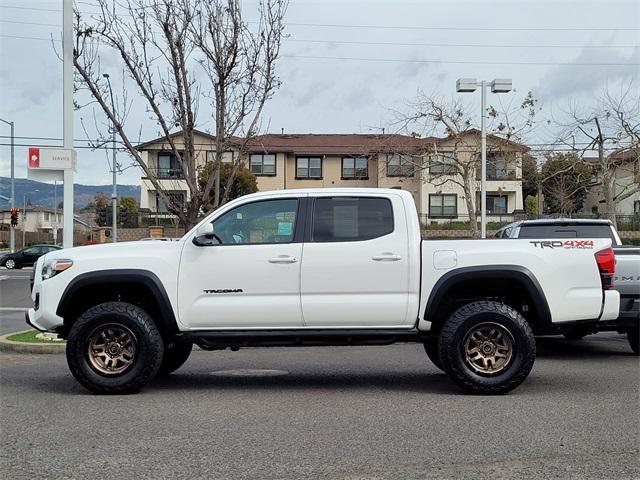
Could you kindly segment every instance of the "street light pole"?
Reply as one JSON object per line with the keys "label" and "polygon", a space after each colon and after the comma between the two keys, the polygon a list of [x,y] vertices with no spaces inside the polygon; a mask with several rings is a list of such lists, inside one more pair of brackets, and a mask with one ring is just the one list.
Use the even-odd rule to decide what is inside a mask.
{"label": "street light pole", "polygon": [[509,93],[512,89],[512,79],[495,79],[490,82],[483,80],[479,82],[474,78],[459,78],[456,83],[456,91],[460,93],[465,93],[474,92],[479,86],[481,90],[481,200],[481,238],[486,238],[486,163],[486,119],[487,115],[486,108],[486,89],[490,85],[492,93]]}
{"label": "street light pole", "polygon": [[[14,122],[12,121],[10,122],[0,118],[0,121],[4,122],[10,126],[11,144],[10,165],[10,174],[11,178],[10,183],[11,187],[10,200],[10,209],[15,208],[15,176],[14,165],[15,167],[14,158],[15,139],[14,132]],[[10,225],[10,250],[12,254],[15,250],[15,227]]]}
{"label": "street light pole", "polygon": [[[112,180],[113,184],[112,191],[112,242],[117,243],[117,181],[116,175],[117,171],[116,152],[116,136],[115,125],[112,125]],[[109,74],[104,73],[103,77],[107,79],[111,99],[112,111],[115,111],[113,95]]]}
{"label": "street light pole", "polygon": [[484,80],[480,82],[481,90],[481,238],[486,238],[486,169],[487,171],[486,158],[486,81]]}

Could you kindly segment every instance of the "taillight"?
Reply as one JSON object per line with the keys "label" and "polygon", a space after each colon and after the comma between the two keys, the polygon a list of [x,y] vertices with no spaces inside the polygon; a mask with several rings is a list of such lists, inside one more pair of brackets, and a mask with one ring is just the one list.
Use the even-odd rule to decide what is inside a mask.
{"label": "taillight", "polygon": [[613,289],[613,280],[615,272],[615,255],[612,248],[608,248],[594,253],[600,274],[603,290]]}

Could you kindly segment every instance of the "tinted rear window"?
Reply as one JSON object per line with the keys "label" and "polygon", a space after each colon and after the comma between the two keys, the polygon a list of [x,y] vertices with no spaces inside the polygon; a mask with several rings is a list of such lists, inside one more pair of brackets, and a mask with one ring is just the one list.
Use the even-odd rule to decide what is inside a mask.
{"label": "tinted rear window", "polygon": [[560,238],[608,238],[615,242],[611,227],[607,225],[569,225],[565,226],[559,225],[524,225],[520,227],[519,238],[541,238],[545,239]]}
{"label": "tinted rear window", "polygon": [[313,216],[313,227],[312,238],[314,242],[326,242],[359,241],[373,239],[393,232],[393,215],[391,203],[387,198],[367,198],[335,197],[333,198],[316,198]]}

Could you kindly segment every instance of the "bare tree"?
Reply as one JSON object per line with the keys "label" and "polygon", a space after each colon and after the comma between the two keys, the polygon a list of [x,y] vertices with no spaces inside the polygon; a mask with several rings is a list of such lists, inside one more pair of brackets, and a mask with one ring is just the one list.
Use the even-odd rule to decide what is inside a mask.
{"label": "bare tree", "polygon": [[640,191],[640,178],[638,173],[640,158],[640,91],[632,84],[628,84],[615,95],[606,89],[596,100],[592,108],[582,109],[575,105],[571,105],[566,112],[571,120],[567,122],[555,122],[561,131],[559,142],[565,146],[569,146],[582,157],[594,152],[596,156],[593,162],[596,178],[594,185],[604,205],[604,215],[616,224],[616,206],[622,201]]}
{"label": "bare tree", "polygon": [[[480,132],[475,128],[477,115],[470,106],[457,99],[449,101],[419,91],[417,97],[407,103],[407,109],[403,112],[396,112],[397,119],[395,123],[400,129],[418,136],[432,136],[437,138],[423,155],[415,157],[415,168],[429,173],[421,177],[436,187],[452,184],[459,186],[464,193],[464,199],[470,222],[470,229],[473,236],[479,236],[477,220],[476,193],[480,189],[479,177],[481,148],[477,138]],[[497,107],[491,106],[487,108],[488,123],[487,130],[491,140],[487,142],[487,154],[502,154],[507,158],[514,146],[514,142],[518,142],[533,129],[535,115],[538,109],[537,101],[530,92],[515,105],[511,103]]]}
{"label": "bare tree", "polygon": [[[246,144],[258,131],[263,108],[280,84],[275,69],[284,29],[283,19],[289,0],[261,0],[259,4],[259,19],[255,28],[250,28],[243,18],[239,0],[97,0],[98,13],[86,15],[76,9],[74,63],[77,76],[77,89],[87,91],[92,99],[87,105],[97,104],[115,130],[122,146],[140,167],[170,211],[188,227],[196,223],[213,189],[214,208],[228,200],[220,195],[220,166],[224,153],[233,150],[240,152],[235,158],[235,168],[228,180],[230,187],[241,162]],[[175,188],[165,185],[156,171],[146,164],[137,149],[134,134],[140,136],[141,127],[127,122],[131,111],[143,107],[159,132],[161,139],[178,161],[190,198],[186,203],[177,200],[167,192]],[[207,182],[200,188],[197,176],[201,167],[195,138],[198,114],[213,125],[215,141],[214,167]],[[123,73],[120,93],[113,104],[109,100],[108,85],[102,74],[102,62],[115,53]],[[105,133],[96,120],[95,125],[100,141],[107,139]]]}

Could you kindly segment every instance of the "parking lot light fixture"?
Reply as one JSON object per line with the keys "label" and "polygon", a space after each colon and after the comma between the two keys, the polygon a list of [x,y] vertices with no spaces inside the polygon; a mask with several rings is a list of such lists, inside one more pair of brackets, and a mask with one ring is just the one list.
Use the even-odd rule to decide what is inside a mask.
{"label": "parking lot light fixture", "polygon": [[479,86],[481,90],[481,200],[481,238],[486,238],[486,119],[487,115],[486,108],[486,89],[490,85],[492,93],[509,93],[512,89],[512,79],[495,79],[490,82],[483,80],[479,82],[474,78],[459,78],[456,83],[456,92],[461,93],[473,93]]}

